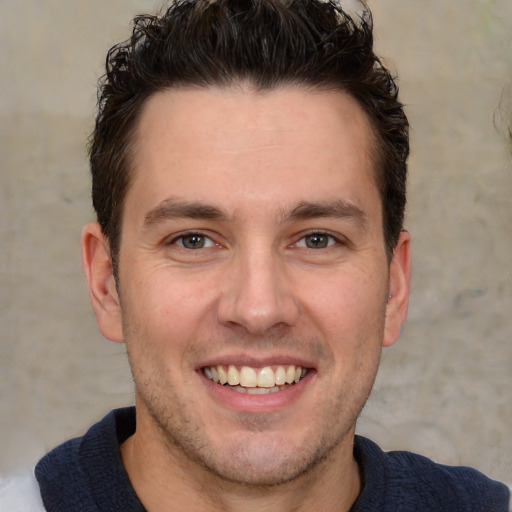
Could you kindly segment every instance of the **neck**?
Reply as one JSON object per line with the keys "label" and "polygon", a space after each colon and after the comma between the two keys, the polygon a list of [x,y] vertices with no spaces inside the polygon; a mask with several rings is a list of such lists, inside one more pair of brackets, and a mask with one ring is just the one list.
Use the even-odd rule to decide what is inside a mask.
{"label": "neck", "polygon": [[192,512],[229,512],[243,510],[247,512],[283,512],[293,510],[299,512],[317,510],[338,512],[349,511],[361,490],[362,484],[358,466],[353,456],[354,431],[349,432],[332,451],[329,457],[303,475],[290,482],[274,486],[256,487],[227,481],[209,471],[157,434],[138,419],[137,432],[120,446],[123,462],[136,493],[148,512],[178,511],[185,510]]}

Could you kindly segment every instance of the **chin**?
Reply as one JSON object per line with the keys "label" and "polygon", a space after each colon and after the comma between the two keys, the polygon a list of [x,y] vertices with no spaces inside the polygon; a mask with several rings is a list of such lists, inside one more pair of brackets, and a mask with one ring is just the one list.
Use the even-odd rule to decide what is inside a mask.
{"label": "chin", "polygon": [[[278,435],[273,436],[268,434],[256,435],[259,439],[249,439],[250,435],[242,435],[237,441],[226,444],[217,449],[211,446],[206,450],[197,449],[197,445],[193,448],[194,452],[186,455],[195,459],[209,474],[219,478],[224,481],[248,487],[265,488],[277,486],[292,482],[311,472],[320,466],[329,458],[336,446],[340,443],[340,439],[317,439],[316,442],[309,437],[304,441],[292,443],[289,436]],[[188,451],[189,447],[180,447]]]}

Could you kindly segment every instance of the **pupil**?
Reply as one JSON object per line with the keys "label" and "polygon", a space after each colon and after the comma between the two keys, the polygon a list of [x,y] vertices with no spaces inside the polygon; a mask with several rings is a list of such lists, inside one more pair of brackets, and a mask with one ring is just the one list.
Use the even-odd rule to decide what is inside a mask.
{"label": "pupil", "polygon": [[186,248],[193,249],[202,248],[204,245],[204,238],[202,235],[196,234],[194,235],[189,235],[183,238],[183,244]]}
{"label": "pupil", "polygon": [[306,238],[306,244],[308,248],[323,248],[327,247],[328,241],[328,239],[326,235],[314,234],[316,235],[311,235]]}

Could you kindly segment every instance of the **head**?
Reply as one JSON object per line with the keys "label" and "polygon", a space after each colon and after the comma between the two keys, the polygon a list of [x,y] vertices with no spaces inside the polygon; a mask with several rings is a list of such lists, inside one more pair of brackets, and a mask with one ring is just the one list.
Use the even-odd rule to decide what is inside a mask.
{"label": "head", "polygon": [[163,16],[140,16],[135,18],[132,38],[112,48],[107,57],[107,71],[99,86],[99,110],[90,148],[93,205],[100,225],[109,242],[115,271],[119,251],[124,199],[134,173],[131,166],[134,133],[142,108],[150,97],[163,90],[184,87],[228,86],[238,83],[248,84],[258,90],[267,91],[283,85],[299,85],[309,88],[343,91],[355,99],[367,115],[374,135],[375,178],[382,202],[384,235],[387,254],[390,259],[402,228],[406,198],[406,162],[409,152],[407,119],[397,98],[398,90],[392,77],[373,52],[372,20],[370,14],[356,21],[349,17],[336,3],[319,0],[254,0],[239,2],[224,0],[206,1],[176,0]]}
{"label": "head", "polygon": [[266,486],[291,482],[330,461],[343,462],[357,479],[351,451],[356,419],[373,385],[382,346],[394,344],[406,315],[409,280],[409,236],[402,229],[407,150],[407,123],[397,98],[394,84],[373,53],[370,19],[354,22],[332,3],[310,0],[196,1],[175,2],[162,18],[138,17],[132,40],[110,51],[107,75],[101,89],[100,112],[91,150],[94,204],[100,221],[85,228],[82,240],[84,266],[100,330],[109,339],[126,343],[136,389],[138,445],[166,460],[168,468],[203,470],[232,483]]}

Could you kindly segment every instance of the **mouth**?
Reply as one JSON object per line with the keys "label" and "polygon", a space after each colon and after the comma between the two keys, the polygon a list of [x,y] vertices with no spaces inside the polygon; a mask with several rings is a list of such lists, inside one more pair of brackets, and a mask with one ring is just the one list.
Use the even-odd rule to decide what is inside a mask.
{"label": "mouth", "polygon": [[206,378],[235,392],[257,395],[276,393],[295,385],[303,379],[308,373],[307,369],[298,365],[289,365],[267,366],[259,368],[255,367],[245,366],[238,367],[234,365],[218,365],[202,367],[201,371]]}

